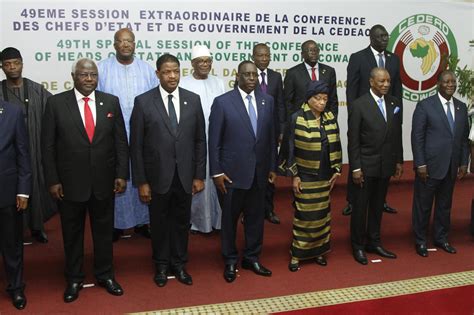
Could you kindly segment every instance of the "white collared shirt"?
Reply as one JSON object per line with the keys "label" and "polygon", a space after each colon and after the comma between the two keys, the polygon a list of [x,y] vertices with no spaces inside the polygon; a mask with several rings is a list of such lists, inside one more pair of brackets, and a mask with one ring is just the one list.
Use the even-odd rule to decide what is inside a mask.
{"label": "white collared shirt", "polygon": [[247,96],[250,95],[252,100],[252,105],[255,111],[257,119],[258,117],[258,113],[256,105],[256,100],[255,95],[253,90],[250,94],[248,94],[239,87],[238,88],[238,89],[241,95],[243,101],[245,105],[245,108],[247,112],[247,114],[249,114],[249,110],[248,105],[249,105],[248,101]]}
{"label": "white collared shirt", "polygon": [[170,93],[163,89],[163,88],[160,83],[159,88],[163,102],[165,109],[169,116],[168,107],[168,95],[172,94],[173,98],[172,99],[176,114],[178,123],[179,123],[180,119],[180,105],[179,90],[178,86],[172,93]]}
{"label": "white collared shirt", "polygon": [[259,83],[262,84],[262,76],[261,74],[262,72],[265,73],[265,82],[268,87],[268,73],[267,69],[264,69],[263,71],[257,68]]}
{"label": "white collared shirt", "polygon": [[447,107],[446,103],[449,102],[450,110],[451,108],[451,112],[453,119],[453,123],[455,120],[455,114],[454,109],[455,111],[453,99],[452,97],[450,101],[446,100],[444,97],[443,98],[439,92],[438,95],[438,96],[440,100],[444,111],[447,116]]}
{"label": "white collared shirt", "polygon": [[371,46],[370,47],[374,55],[374,57],[376,61],[377,67],[379,64],[379,55],[380,53],[382,54],[382,58],[384,62],[384,66],[385,66],[384,68],[386,68],[386,59],[385,53],[383,52],[379,52],[376,50]]}
{"label": "white collared shirt", "polygon": [[385,96],[379,97],[373,93],[372,89],[370,89],[370,93],[374,99],[378,107],[378,100],[381,99],[382,99],[383,102],[382,103],[383,109],[384,107],[385,118],[386,120],[387,115],[387,111],[385,102],[384,97]]}
{"label": "white collared shirt", "polygon": [[[305,65],[310,78],[311,80],[312,78],[312,68],[314,67],[312,67],[308,64],[305,62],[304,63]],[[319,77],[319,63],[316,63],[315,67],[314,65],[316,77],[317,80],[321,79]]]}
{"label": "white collared shirt", "polygon": [[90,95],[86,96],[82,95],[75,87],[74,91],[77,102],[81,117],[82,120],[85,127],[84,105],[85,102],[83,98],[88,97],[89,99],[88,104],[92,114],[94,122],[94,125],[96,125],[96,104],[95,91],[93,91]]}

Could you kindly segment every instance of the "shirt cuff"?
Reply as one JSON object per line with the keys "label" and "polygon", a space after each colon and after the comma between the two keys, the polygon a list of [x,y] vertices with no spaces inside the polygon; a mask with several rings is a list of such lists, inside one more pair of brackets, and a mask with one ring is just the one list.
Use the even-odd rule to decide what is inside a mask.
{"label": "shirt cuff", "polygon": [[18,197],[23,197],[28,199],[29,197],[29,195],[23,194],[17,194]]}
{"label": "shirt cuff", "polygon": [[221,174],[212,175],[212,178],[216,178],[221,176],[225,174],[226,173],[219,173]]}
{"label": "shirt cuff", "polygon": [[353,173],[359,171],[361,171],[361,168],[357,168],[359,169],[356,169],[352,171]]}
{"label": "shirt cuff", "polygon": [[422,166],[418,166],[417,168],[426,167],[428,165],[420,165]]}

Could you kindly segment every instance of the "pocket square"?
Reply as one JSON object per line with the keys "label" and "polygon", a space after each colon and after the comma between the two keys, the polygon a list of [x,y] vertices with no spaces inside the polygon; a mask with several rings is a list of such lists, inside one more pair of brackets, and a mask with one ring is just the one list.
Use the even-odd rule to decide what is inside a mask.
{"label": "pocket square", "polygon": [[397,105],[394,109],[393,113],[396,114],[400,111],[400,109]]}
{"label": "pocket square", "polygon": [[108,114],[107,112],[107,118],[111,118],[114,117],[113,113],[109,112]]}

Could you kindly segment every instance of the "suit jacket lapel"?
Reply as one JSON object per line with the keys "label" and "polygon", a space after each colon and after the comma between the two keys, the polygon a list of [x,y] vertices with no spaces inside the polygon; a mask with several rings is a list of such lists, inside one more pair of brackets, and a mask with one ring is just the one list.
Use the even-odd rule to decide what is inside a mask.
{"label": "suit jacket lapel", "polygon": [[265,120],[265,101],[262,96],[258,93],[255,93],[255,96],[257,104],[256,103],[258,117],[257,118],[257,133],[256,137],[258,140],[259,135],[263,134],[262,133],[261,128],[262,130],[263,122],[264,118]]}
{"label": "suit jacket lapel", "polygon": [[378,67],[378,65],[375,59],[375,57],[370,46],[365,50],[365,51],[367,62],[368,60],[370,69],[377,67]]}
{"label": "suit jacket lapel", "polygon": [[303,61],[303,63],[301,63],[299,68],[300,76],[303,80],[304,82],[309,83],[307,82],[311,81],[311,77],[309,75],[308,71],[306,67],[306,65]]}
{"label": "suit jacket lapel", "polygon": [[107,119],[107,107],[102,100],[101,96],[96,92],[95,94],[96,98],[95,102],[96,108],[96,121],[94,134],[92,143],[93,142],[94,142],[100,134],[101,131],[106,119]]}
{"label": "suit jacket lapel", "polygon": [[444,110],[443,105],[440,100],[437,94],[436,94],[434,107],[437,113],[442,116],[443,117],[441,117],[443,121],[445,126],[451,134],[452,134],[450,126],[448,121],[446,112]]}
{"label": "suit jacket lapel", "polygon": [[155,88],[156,94],[155,92],[153,104],[157,110],[165,125],[169,131],[171,135],[175,135],[174,134],[169,117],[169,116],[165,108],[166,105],[163,102],[162,97],[160,91],[158,87]]}
{"label": "suit jacket lapel", "polygon": [[66,98],[66,106],[70,112],[70,116],[73,121],[79,132],[84,138],[89,143],[89,139],[86,132],[85,128],[84,123],[81,116],[78,105],[77,100],[76,101],[74,90],[70,90]]}
{"label": "suit jacket lapel", "polygon": [[[255,137],[251,123],[249,115],[246,108],[247,105],[243,102],[241,95],[238,89],[234,89],[233,91],[234,97],[232,97],[232,100],[234,104],[234,107],[241,117],[244,123],[247,127],[251,133]],[[257,123],[257,129],[258,127],[258,121]]]}
{"label": "suit jacket lapel", "polygon": [[394,115],[395,104],[390,100],[385,97],[385,102],[386,112],[387,122],[386,120],[387,126],[387,130],[390,130],[391,128],[392,123]]}
{"label": "suit jacket lapel", "polygon": [[180,112],[180,118],[178,124],[178,136],[179,134],[181,129],[182,123],[186,122],[188,118],[187,117],[187,116],[189,112],[189,100],[183,94],[181,88],[179,88],[179,92],[180,104],[179,108]]}

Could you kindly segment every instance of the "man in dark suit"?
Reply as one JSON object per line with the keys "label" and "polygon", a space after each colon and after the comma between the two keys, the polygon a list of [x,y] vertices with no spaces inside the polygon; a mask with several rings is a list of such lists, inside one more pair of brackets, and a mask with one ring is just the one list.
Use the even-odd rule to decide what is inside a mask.
{"label": "man in dark suit", "polygon": [[338,113],[338,102],[336,82],[336,74],[334,68],[318,62],[320,49],[316,42],[312,40],[308,40],[302,44],[301,48],[302,48],[301,54],[304,62],[289,69],[286,73],[284,80],[284,98],[287,108],[287,117],[289,117],[300,108],[305,101],[305,95],[307,90],[307,86],[310,81],[320,80],[326,82],[329,88],[327,108],[329,110],[337,117]]}
{"label": "man in dark suit", "polygon": [[90,220],[94,246],[94,273],[99,285],[104,287],[111,295],[123,295],[123,289],[114,279],[113,264],[112,232],[114,220],[114,193],[120,193],[125,190],[128,173],[128,147],[124,122],[118,98],[112,95],[97,91],[98,72],[96,64],[91,59],[80,59],[74,63],[71,74],[74,82],[74,89],[53,96],[48,99],[42,125],[42,149],[44,172],[49,191],[53,198],[58,200],[62,229],[66,262],[65,274],[67,283],[63,298],[66,303],[76,300],[82,287],[85,276],[82,270],[84,232],[86,213],[88,212]]}
{"label": "man in dark suit", "polygon": [[[361,96],[369,92],[370,88],[370,82],[369,84],[371,70],[376,67],[386,68],[390,76],[391,82],[388,94],[394,96],[399,100],[400,116],[403,123],[402,86],[400,76],[400,62],[398,56],[389,52],[386,50],[389,38],[388,33],[382,25],[374,25],[370,31],[370,45],[364,49],[351,55],[349,61],[347,68],[347,81],[346,94],[347,108],[350,112],[352,103]],[[353,186],[351,176],[348,176],[347,195],[346,199],[348,203],[342,211],[344,215],[349,215],[352,210],[353,196],[355,187]],[[392,213],[398,212],[384,201],[383,207],[385,212]]]}
{"label": "man in dark suit", "polygon": [[[283,87],[281,74],[268,68],[270,61],[270,49],[265,43],[261,43],[254,46],[252,58],[257,68],[259,83],[259,87],[261,91],[273,97],[275,106],[274,110],[275,132],[275,136],[279,144],[281,142],[286,122],[286,110],[283,97]],[[274,202],[275,184],[268,182],[265,197],[265,218],[270,222],[274,224],[280,224],[280,220],[274,210]]]}
{"label": "man in dark suit", "polygon": [[400,178],[403,170],[402,166],[403,160],[402,137],[400,104],[398,99],[388,94],[390,86],[390,77],[388,71],[383,68],[375,68],[371,70],[370,85],[370,91],[354,101],[349,112],[348,127],[348,143],[349,164],[352,177],[355,186],[354,207],[351,219],[351,239],[354,259],[365,266],[367,262],[365,251],[374,253],[387,258],[396,258],[395,254],[384,249],[381,242],[380,229],[383,205],[386,195],[390,177]]}
{"label": "man in dark suit", "polygon": [[414,163],[416,174],[414,186],[413,213],[413,227],[415,236],[416,252],[423,257],[428,257],[426,236],[432,207],[434,200],[434,245],[453,255],[457,251],[448,241],[448,236],[450,225],[450,215],[452,203],[452,198],[456,177],[460,179],[466,175],[469,158],[469,143],[468,136],[469,130],[466,104],[453,97],[456,90],[456,77],[452,71],[442,71],[438,77],[438,93],[419,102],[413,114],[411,139]]}
{"label": "man in dark suit", "polygon": [[259,263],[259,257],[263,241],[265,189],[269,180],[272,184],[276,177],[276,141],[274,129],[274,102],[273,98],[257,89],[258,81],[257,67],[250,61],[244,61],[239,64],[237,76],[238,87],[214,99],[209,122],[209,147],[210,173],[218,190],[222,209],[222,223],[221,230],[222,252],[225,262],[224,277],[227,282],[233,282],[236,277],[236,271],[239,254],[235,243],[236,239],[236,225],[241,212],[244,213],[245,246],[242,263],[242,268],[249,269],[262,276],[271,276],[272,272]]}
{"label": "man in dark suit", "polygon": [[29,195],[31,191],[31,172],[28,137],[23,114],[21,107],[0,100],[0,216],[0,251],[2,255],[7,277],[7,291],[11,296],[13,305],[20,310],[25,308],[27,301],[24,294],[23,271],[23,211],[27,208]]}
{"label": "man in dark suit", "polygon": [[149,205],[153,259],[156,269],[154,281],[160,288],[166,285],[168,272],[171,271],[181,283],[192,286],[192,277],[186,272],[185,265],[188,259],[187,253],[192,195],[203,189],[206,172],[206,144],[205,123],[200,98],[197,94],[178,87],[180,76],[180,63],[174,55],[164,54],[156,62],[156,73],[160,81],[160,86],[136,97],[131,118],[131,151],[133,182],[139,189],[139,198]]}

